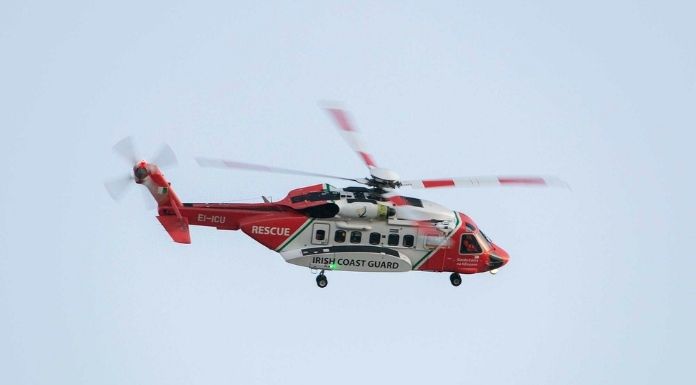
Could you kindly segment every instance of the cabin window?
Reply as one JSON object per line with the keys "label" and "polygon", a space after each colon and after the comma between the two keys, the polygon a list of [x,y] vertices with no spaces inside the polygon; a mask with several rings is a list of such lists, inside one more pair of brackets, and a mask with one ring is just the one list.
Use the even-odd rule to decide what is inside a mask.
{"label": "cabin window", "polygon": [[473,234],[463,234],[461,238],[460,247],[460,254],[478,254],[482,251],[480,246]]}
{"label": "cabin window", "polygon": [[405,247],[409,247],[407,248],[413,247],[415,239],[416,238],[412,235],[406,235],[403,237],[403,241],[402,245]]}
{"label": "cabin window", "polygon": [[346,238],[346,231],[344,230],[337,230],[335,233],[334,237],[334,241],[337,242],[341,243],[345,242]]}
{"label": "cabin window", "polygon": [[322,241],[326,238],[326,234],[325,230],[320,229],[315,231],[315,239],[318,241]]}
{"label": "cabin window", "polygon": [[388,245],[392,246],[396,246],[399,244],[399,240],[400,236],[397,234],[389,234],[388,239]]}
{"label": "cabin window", "polygon": [[361,241],[362,233],[359,231],[352,231],[350,237],[350,242],[353,243],[360,243]]}
{"label": "cabin window", "polygon": [[381,238],[381,234],[377,232],[371,232],[369,238],[369,243],[372,245],[376,245],[380,244]]}

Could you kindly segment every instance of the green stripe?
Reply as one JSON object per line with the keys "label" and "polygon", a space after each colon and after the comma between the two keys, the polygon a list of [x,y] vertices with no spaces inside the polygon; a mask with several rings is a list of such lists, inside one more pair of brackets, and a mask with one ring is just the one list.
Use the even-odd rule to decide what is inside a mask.
{"label": "green stripe", "polygon": [[[443,242],[424,256],[413,266],[412,270],[414,270],[418,268],[423,261],[440,248],[442,244],[444,244],[448,239],[449,241],[450,237],[447,237]],[[455,210],[455,213],[454,211],[456,223],[455,221],[455,229],[451,232],[452,236],[458,230],[460,223],[460,219],[458,214]]]}
{"label": "green stripe", "polygon": [[276,251],[279,252],[283,251],[283,249],[305,230],[315,219],[316,218],[312,218],[306,222],[297,232],[279,247]]}
{"label": "green stripe", "polygon": [[414,270],[418,268],[420,263],[434,252],[434,251],[438,248],[434,249],[429,252],[423,257],[413,266],[412,270]]}

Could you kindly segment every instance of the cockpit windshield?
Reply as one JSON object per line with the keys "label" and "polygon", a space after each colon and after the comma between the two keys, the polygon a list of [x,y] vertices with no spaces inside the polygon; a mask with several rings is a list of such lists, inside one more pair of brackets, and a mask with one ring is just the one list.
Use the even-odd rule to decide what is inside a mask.
{"label": "cockpit windshield", "polygon": [[488,243],[492,244],[493,242],[484,232],[480,231],[480,232],[485,239]]}

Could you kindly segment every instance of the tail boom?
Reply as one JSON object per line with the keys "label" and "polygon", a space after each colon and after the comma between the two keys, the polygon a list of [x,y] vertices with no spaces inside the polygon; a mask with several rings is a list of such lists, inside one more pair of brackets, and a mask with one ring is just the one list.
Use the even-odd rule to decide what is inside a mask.
{"label": "tail boom", "polygon": [[291,207],[283,204],[269,202],[257,203],[182,203],[170,184],[156,165],[140,162],[134,169],[136,183],[144,185],[150,192],[158,205],[158,220],[170,236],[174,242],[187,244],[191,243],[189,225],[213,227],[222,230],[241,230],[260,243],[273,250],[279,248],[310,220],[308,216]]}

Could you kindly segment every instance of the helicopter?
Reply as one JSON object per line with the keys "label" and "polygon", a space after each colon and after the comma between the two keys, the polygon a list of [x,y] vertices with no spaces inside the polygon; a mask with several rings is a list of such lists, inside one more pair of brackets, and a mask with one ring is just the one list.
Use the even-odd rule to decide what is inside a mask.
{"label": "helicopter", "polygon": [[212,158],[195,158],[201,167],[248,170],[271,173],[299,175],[339,180],[353,184],[346,187],[337,187],[324,183],[293,189],[281,200],[273,201],[264,196],[261,203],[183,203],[159,167],[176,164],[176,156],[166,144],[152,162],[138,159],[132,137],[123,138],[112,149],[132,165],[132,173],[124,177],[105,183],[106,190],[117,201],[134,182],[145,187],[157,203],[157,219],[175,243],[191,244],[189,226],[213,227],[219,230],[240,230],[262,245],[280,254],[286,262],[318,272],[316,283],[320,289],[328,285],[327,272],[345,271],[358,272],[406,272],[410,271],[449,272],[450,283],[456,287],[462,283],[462,274],[495,273],[509,262],[509,254],[485,235],[468,215],[433,202],[399,194],[398,190],[405,187],[416,189],[497,186],[544,186],[565,185],[558,178],[535,176],[489,176],[403,180],[393,170],[377,166],[373,156],[367,151],[347,112],[338,107],[327,107],[326,110],[337,126],[344,139],[368,169],[369,177],[350,178],[326,174]]}

